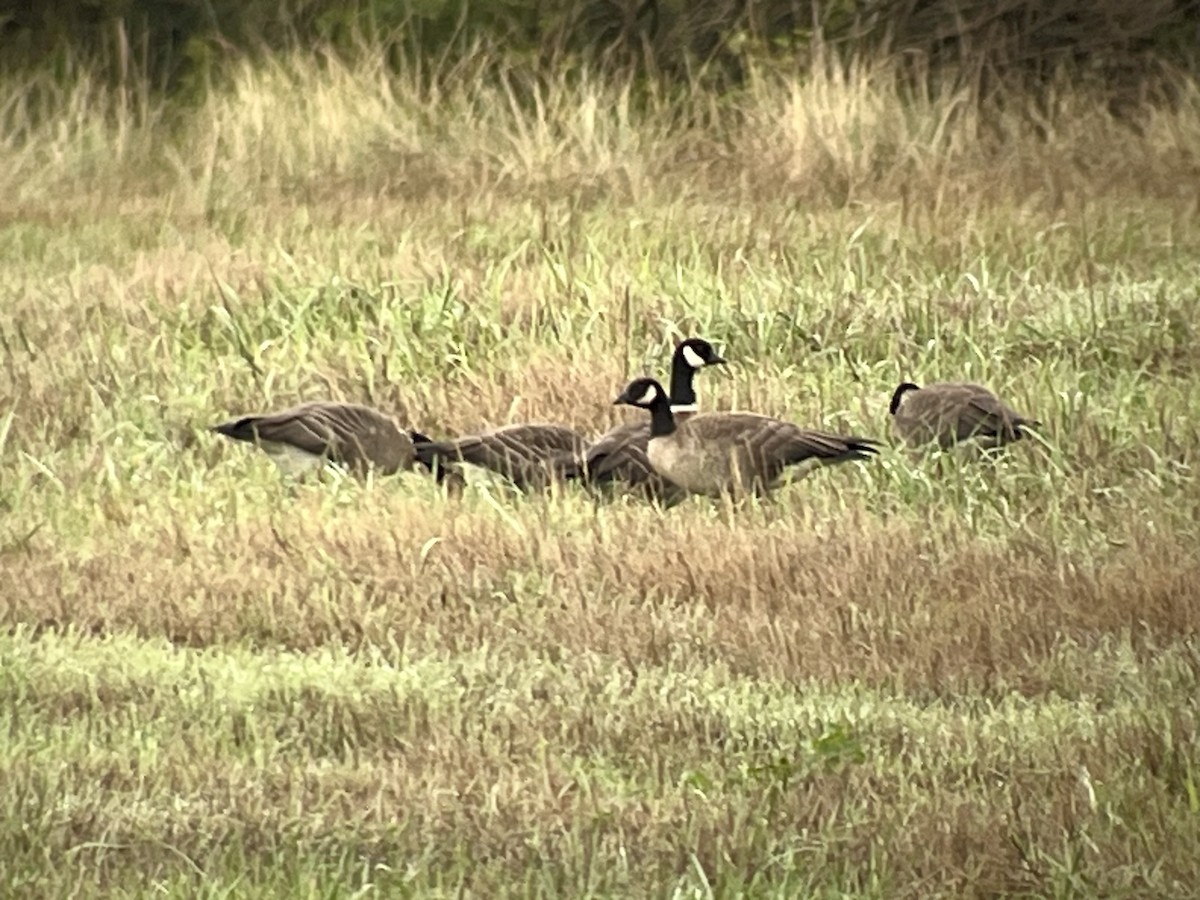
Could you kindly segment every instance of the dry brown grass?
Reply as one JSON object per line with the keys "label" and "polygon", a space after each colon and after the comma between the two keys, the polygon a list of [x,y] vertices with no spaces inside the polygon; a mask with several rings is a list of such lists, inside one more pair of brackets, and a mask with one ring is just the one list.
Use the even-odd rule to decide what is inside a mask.
{"label": "dry brown grass", "polygon": [[[0,162],[0,573],[8,587],[0,611],[4,887],[28,895],[386,895],[1189,896],[1197,874],[1197,624],[1200,620],[1196,262],[1200,249],[1200,92],[1181,75],[1174,109],[1144,109],[1135,132],[1067,82],[1035,128],[1018,97],[1002,119],[981,121],[966,97],[906,94],[887,64],[757,74],[743,95],[638,99],[629,86],[585,74],[553,85],[448,74],[430,93],[406,76],[292,59],[236,74],[232,87],[178,121],[138,91],[109,95],[83,77],[64,87],[50,119],[29,112],[30,85],[4,85]],[[898,380],[981,379],[1047,424],[1042,437],[993,465],[921,464],[890,450],[871,464],[819,473],[765,505],[734,509],[699,499],[664,513],[630,500],[596,502],[574,489],[530,499],[480,477],[456,500],[417,474],[377,481],[284,482],[262,455],[203,431],[229,414],[325,396],[373,402],[436,434],[544,418],[598,431],[621,418],[610,402],[631,373],[660,369],[674,339],[693,332],[723,343],[733,377],[702,375],[701,400],[884,437],[889,393]]]}
{"label": "dry brown grass", "polygon": [[227,523],[209,518],[200,531],[177,521],[174,534],[91,543],[82,555],[64,551],[38,564],[9,553],[30,578],[25,592],[8,606],[16,621],[103,634],[128,631],[196,648],[248,638],[306,653],[332,642],[356,648],[399,640],[415,653],[459,651],[488,642],[500,619],[511,638],[551,654],[617,656],[636,667],[664,665],[679,648],[724,662],[734,672],[774,679],[853,679],[882,688],[900,687],[934,695],[1019,690],[1036,695],[1057,688],[1035,669],[1064,639],[1081,642],[1124,637],[1138,654],[1189,638],[1200,613],[1199,564],[1188,541],[1139,535],[1133,546],[1112,550],[1104,561],[1086,561],[1020,533],[1004,543],[981,542],[973,534],[923,533],[906,522],[882,524],[856,503],[806,534],[803,513],[728,521],[661,515],[637,507],[560,517],[536,500],[530,513],[506,521],[389,496],[387,504],[357,497],[347,512],[332,511],[315,501],[291,502],[273,518]]}

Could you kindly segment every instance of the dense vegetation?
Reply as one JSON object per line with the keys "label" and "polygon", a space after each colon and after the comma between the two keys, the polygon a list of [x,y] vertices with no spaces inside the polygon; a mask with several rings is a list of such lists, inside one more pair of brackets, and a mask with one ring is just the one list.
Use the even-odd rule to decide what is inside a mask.
{"label": "dense vegetation", "polygon": [[[1200,251],[1200,87],[1178,66],[1120,110],[1070,67],[1048,74],[1037,91],[1008,86],[983,103],[971,77],[921,79],[894,57],[815,50],[807,64],[748,56],[737,83],[715,88],[700,71],[686,87],[568,59],[556,70],[486,49],[444,64],[359,37],[353,53],[290,51],[264,61],[233,55],[187,103],[163,98],[133,48],[121,79],[79,57],[0,78],[0,785],[0,892],[15,896],[517,896],[1193,897],[1200,872],[1200,659],[1194,639],[1200,618],[1200,353],[1195,312]],[[228,416],[322,396],[370,402],[435,435],[540,418],[598,431],[625,416],[610,404],[630,373],[661,370],[675,338],[697,332],[721,344],[733,377],[702,373],[701,401],[887,438],[887,398],[898,380],[979,379],[1046,424],[1041,435],[991,466],[916,460],[890,448],[872,463],[818,473],[767,503],[735,508],[697,498],[665,513],[627,499],[599,504],[577,489],[524,498],[479,475],[461,497],[444,496],[425,476],[290,482],[262,454],[204,430]]]}
{"label": "dense vegetation", "polygon": [[807,64],[818,41],[860,53],[884,54],[938,69],[949,66],[961,78],[989,83],[1041,83],[1064,63],[1093,67],[1126,90],[1156,73],[1155,63],[1194,64],[1200,40],[1200,6],[1189,0],[1154,0],[1137,4],[1114,0],[723,0],[698,4],[683,0],[315,0],[63,0],[53,3],[0,0],[0,39],[6,63],[43,65],[50,56],[106,61],[110,76],[126,78],[131,57],[151,84],[195,94],[234,57],[315,46],[354,56],[365,35],[371,48],[399,47],[428,59],[463,58],[484,45],[504,48],[506,58],[536,59],[555,68],[572,55],[605,62],[605,67],[634,67],[657,78],[685,80],[703,67],[737,81],[745,77],[750,59],[789,57]]}

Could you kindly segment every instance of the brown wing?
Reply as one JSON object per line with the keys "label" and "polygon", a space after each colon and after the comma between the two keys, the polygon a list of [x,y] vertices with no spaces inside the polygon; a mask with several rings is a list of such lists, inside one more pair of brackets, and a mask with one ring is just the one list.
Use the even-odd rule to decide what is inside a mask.
{"label": "brown wing", "polygon": [[573,429],[553,424],[520,424],[446,441],[418,442],[417,454],[422,463],[431,469],[437,466],[435,459],[476,465],[507,477],[520,487],[525,488],[544,485],[553,475],[556,461],[567,455],[583,454],[587,444],[586,439]]}
{"label": "brown wing", "polygon": [[382,438],[398,430],[393,422],[382,413],[365,406],[311,401],[276,413],[247,416],[215,426],[213,430],[233,439],[253,443],[261,441],[291,445],[307,453],[338,459],[360,443],[372,437]]}
{"label": "brown wing", "polygon": [[938,383],[907,393],[894,419],[897,429],[907,441],[913,444],[935,441],[944,447],[958,440],[960,423],[975,391],[975,385],[955,383]]}
{"label": "brown wing", "polygon": [[514,464],[526,464],[545,460],[557,454],[566,452],[581,453],[586,447],[586,439],[575,431],[563,426],[543,424],[522,424],[505,427],[478,435],[464,437],[448,443],[463,461],[498,471]]}
{"label": "brown wing", "polygon": [[975,435],[986,435],[1002,441],[1014,441],[1021,437],[1020,427],[1034,423],[1023,417],[993,394],[985,389],[981,388],[972,394],[964,405],[959,417],[957,435],[960,441]]}
{"label": "brown wing", "polygon": [[621,485],[650,500],[671,507],[686,498],[686,492],[657,473],[650,463],[647,452],[650,435],[649,423],[633,422],[615,427],[591,444],[583,454],[572,452],[558,454],[548,462],[559,479],[585,481],[590,487],[607,489]]}
{"label": "brown wing", "polygon": [[656,477],[647,455],[647,448],[650,438],[650,426],[648,422],[629,422],[613,428],[587,448],[585,459],[587,477],[593,482],[600,483],[617,480],[635,484],[641,484]]}
{"label": "brown wing", "polygon": [[775,418],[749,413],[726,413],[696,416],[688,424],[688,428],[702,441],[710,440],[716,445],[732,443],[748,471],[756,472],[767,486],[780,476],[787,467],[810,461],[825,465],[865,459],[876,453],[874,440],[804,428]]}
{"label": "brown wing", "polygon": [[247,416],[214,426],[213,430],[235,440],[268,445],[289,445],[314,456],[321,456],[360,472],[372,466],[387,474],[412,466],[413,441],[391,418],[372,408],[355,404],[316,401],[299,405],[277,413]]}

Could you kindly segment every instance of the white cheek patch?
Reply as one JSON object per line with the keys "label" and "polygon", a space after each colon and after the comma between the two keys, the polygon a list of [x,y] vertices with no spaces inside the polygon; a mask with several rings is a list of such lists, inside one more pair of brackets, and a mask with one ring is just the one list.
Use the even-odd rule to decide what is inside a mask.
{"label": "white cheek patch", "polygon": [[638,401],[638,405],[645,406],[651,406],[658,397],[658,391],[654,386],[650,386]]}
{"label": "white cheek patch", "polygon": [[682,352],[683,359],[691,368],[698,369],[703,367],[707,364],[696,351],[690,346],[684,346]]}

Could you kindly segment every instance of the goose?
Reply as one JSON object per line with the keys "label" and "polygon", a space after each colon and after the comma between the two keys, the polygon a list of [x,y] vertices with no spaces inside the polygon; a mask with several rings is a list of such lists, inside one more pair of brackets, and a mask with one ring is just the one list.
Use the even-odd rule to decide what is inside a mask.
{"label": "goose", "polygon": [[[581,479],[596,484],[623,481],[661,499],[675,493],[651,467],[644,451],[650,436],[647,422],[633,422],[617,426],[590,445],[582,435],[567,427],[550,424],[521,424],[447,441],[418,441],[415,450],[418,460],[435,472],[440,481],[446,471],[443,460],[467,462],[504,475],[521,489],[544,488],[552,481]],[[693,381],[694,373],[705,366],[725,363],[709,342],[699,338],[691,338],[677,344],[672,363],[672,393],[677,405],[672,407],[681,418],[698,410]]]}
{"label": "goose", "polygon": [[329,462],[340,464],[360,476],[371,468],[384,475],[411,468],[415,460],[414,443],[428,438],[418,432],[406,431],[391,417],[373,408],[357,404],[325,401],[311,401],[273,413],[247,415],[211,426],[210,430],[233,440],[254,444],[266,452],[281,470],[294,475],[322,468]]}
{"label": "goose", "polygon": [[768,416],[745,412],[699,413],[679,423],[671,411],[670,400],[660,383],[648,377],[632,380],[613,403],[647,409],[651,415],[651,435],[646,452],[654,471],[690,493],[710,496],[755,494],[762,495],[779,486],[786,470],[794,466],[793,475],[799,477],[816,467],[866,459],[877,453],[874,440],[811,430]]}
{"label": "goose", "polygon": [[930,384],[923,388],[911,382],[904,382],[897,387],[890,402],[889,411],[895,432],[912,448],[935,443],[943,450],[960,443],[973,442],[982,449],[990,449],[1021,439],[1026,428],[1040,427],[1041,423],[1018,414],[983,385],[964,382],[944,382]]}
{"label": "goose", "polygon": [[521,490],[542,489],[559,477],[563,468],[585,451],[588,442],[584,436],[569,427],[546,423],[525,423],[506,426],[481,433],[442,441],[436,441],[423,437],[415,441],[414,451],[418,461],[433,472],[440,483],[449,474],[458,474],[456,463],[468,463],[502,475]]}
{"label": "goose", "polygon": [[[651,436],[650,422],[642,420],[624,423],[613,428],[589,446],[583,457],[563,464],[562,470],[565,478],[580,478],[594,485],[611,484],[616,481],[641,490],[651,498],[672,505],[682,500],[685,493],[656,472],[647,457],[647,447]],[[678,343],[672,357],[670,403],[676,421],[681,422],[698,412],[698,403],[694,388],[694,376],[703,367],[727,363],[706,339],[694,337]]]}

